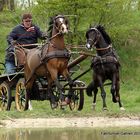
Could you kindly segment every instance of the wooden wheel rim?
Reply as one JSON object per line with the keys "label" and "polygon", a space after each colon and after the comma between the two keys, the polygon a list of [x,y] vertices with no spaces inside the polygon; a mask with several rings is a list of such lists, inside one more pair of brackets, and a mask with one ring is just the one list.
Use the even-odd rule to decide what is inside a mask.
{"label": "wooden wheel rim", "polygon": [[24,110],[25,102],[25,96],[26,88],[25,90],[24,80],[22,79],[20,79],[16,86],[16,98],[15,96],[16,106],[17,110],[22,111]]}
{"label": "wooden wheel rim", "polygon": [[0,86],[0,110],[6,110],[7,106],[7,105],[8,100],[7,102],[8,98],[9,87],[4,83],[3,82]]}

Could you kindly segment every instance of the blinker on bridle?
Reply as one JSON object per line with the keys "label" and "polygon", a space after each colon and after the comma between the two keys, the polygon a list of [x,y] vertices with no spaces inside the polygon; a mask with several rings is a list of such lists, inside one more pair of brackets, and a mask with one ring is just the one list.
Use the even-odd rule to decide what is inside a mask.
{"label": "blinker on bridle", "polygon": [[87,39],[95,44],[93,44],[95,47],[98,42],[100,37],[100,31],[99,33],[98,29],[94,28],[90,28],[89,31],[89,32],[93,30],[97,33],[97,35],[96,40],[91,39],[91,38],[89,39]]}
{"label": "blinker on bridle", "polygon": [[65,19],[64,18],[66,17],[62,16],[59,15],[55,17],[54,20],[55,28],[59,31],[60,28],[62,24],[65,24],[63,23],[62,23],[58,26],[56,26],[56,19],[61,18]]}
{"label": "blinker on bridle", "polygon": [[[93,44],[96,48],[96,44],[98,43],[100,37],[100,33],[97,28],[91,28],[90,27],[89,32],[93,30],[97,33],[97,37],[95,41],[92,39],[87,39],[90,41],[95,43]],[[95,49],[101,51],[99,50],[103,51],[101,50],[106,50],[112,47],[112,45],[110,43],[109,46],[105,48],[97,48]]]}
{"label": "blinker on bridle", "polygon": [[[57,16],[53,19],[53,23],[56,29],[59,31],[59,27],[60,28],[63,23],[61,23],[57,28],[56,23],[56,19],[61,18],[65,19],[64,18],[66,17],[62,16],[59,15]],[[48,39],[50,40],[61,34],[60,32],[57,33],[53,36],[50,38]]]}

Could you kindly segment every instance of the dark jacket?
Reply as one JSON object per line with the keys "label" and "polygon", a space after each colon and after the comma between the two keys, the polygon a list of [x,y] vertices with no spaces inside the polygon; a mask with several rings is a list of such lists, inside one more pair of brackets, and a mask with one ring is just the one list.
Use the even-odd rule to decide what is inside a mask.
{"label": "dark jacket", "polygon": [[19,25],[17,25],[10,33],[7,38],[8,46],[8,48],[6,50],[6,57],[5,59],[9,61],[14,61],[14,58],[11,52],[14,52],[14,47],[12,43],[15,39],[17,42],[17,43],[22,44],[30,44],[37,43],[38,38],[42,38],[43,36],[43,32],[40,31],[40,28],[35,25],[33,25],[31,26],[35,28],[33,30],[29,30],[25,29],[25,27],[21,24]]}

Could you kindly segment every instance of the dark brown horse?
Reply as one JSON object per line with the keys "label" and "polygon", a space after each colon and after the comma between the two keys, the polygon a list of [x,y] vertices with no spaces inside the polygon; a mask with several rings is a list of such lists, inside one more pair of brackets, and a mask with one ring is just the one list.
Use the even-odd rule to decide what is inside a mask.
{"label": "dark brown horse", "polygon": [[58,106],[57,105],[52,89],[52,85],[56,85],[60,94],[61,105],[66,105],[65,99],[63,94],[63,89],[58,79],[58,76],[62,74],[69,83],[70,87],[72,87],[73,83],[73,82],[70,77],[69,74],[67,67],[69,58],[70,57],[69,52],[68,52],[64,43],[64,34],[67,34],[68,32],[68,21],[65,16],[61,15],[57,15],[51,19],[51,28],[52,26],[51,32],[51,36],[49,39],[48,43],[40,49],[33,49],[28,52],[26,58],[24,73],[25,73],[26,86],[26,90],[27,92],[26,97],[25,110],[28,109],[28,102],[30,98],[32,87],[33,84],[37,77],[42,77],[42,76],[47,78],[48,86],[47,91],[49,98],[50,96],[50,101],[53,109],[54,108]]}
{"label": "dark brown horse", "polygon": [[110,80],[112,81],[111,90],[112,96],[112,100],[114,103],[118,102],[121,110],[125,110],[124,109],[122,106],[122,104],[120,98],[119,89],[120,91],[120,87],[119,68],[120,66],[117,55],[111,44],[111,40],[107,33],[105,31],[103,26],[101,26],[99,25],[89,29],[86,33],[86,37],[87,41],[86,46],[88,49],[91,49],[94,45],[97,53],[97,55],[92,61],[92,66],[94,74],[93,75],[93,80],[88,86],[86,91],[88,96],[92,96],[92,91],[94,92],[93,109],[95,109],[96,101],[96,96],[98,91],[98,87],[100,88],[101,92],[101,96],[103,100],[103,110],[105,110],[107,109],[106,100],[106,93],[104,87],[104,83],[106,80]]}

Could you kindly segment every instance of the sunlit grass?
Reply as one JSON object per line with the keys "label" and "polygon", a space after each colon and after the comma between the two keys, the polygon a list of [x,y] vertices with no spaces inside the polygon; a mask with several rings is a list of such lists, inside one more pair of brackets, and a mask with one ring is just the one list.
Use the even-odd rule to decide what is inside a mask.
{"label": "sunlit grass", "polygon": [[[124,29],[124,25],[121,25],[121,29],[120,27],[115,27],[113,28],[118,28],[116,31],[120,32],[111,38],[115,39],[113,46],[114,45],[120,57],[121,66],[121,70],[120,74],[121,78],[121,84],[120,93],[122,102],[126,110],[122,112],[122,111],[119,110],[119,107],[117,103],[115,105],[112,101],[110,91],[110,86],[105,87],[107,92],[107,96],[106,99],[107,103],[108,111],[102,111],[102,100],[100,92],[100,90],[97,96],[97,100],[96,111],[92,111],[92,104],[93,98],[87,97],[86,92],[85,94],[85,98],[84,107],[82,111],[71,111],[68,106],[64,111],[59,108],[53,111],[50,107],[50,105],[49,101],[32,101],[33,106],[33,110],[31,111],[26,111],[20,112],[15,109],[15,104],[13,101],[11,111],[6,111],[0,112],[0,119],[8,119],[9,117],[14,118],[35,118],[42,117],[40,118],[57,117],[71,117],[98,116],[107,116],[112,117],[129,116],[133,115],[140,116],[140,93],[139,95],[140,87],[140,52],[139,45],[140,39],[139,32],[136,32],[138,27],[134,25],[134,27],[126,27]],[[4,62],[5,50],[7,46],[6,37],[14,26],[19,23],[20,23],[20,12],[16,14],[12,13],[0,14],[0,54],[1,52],[0,58],[0,62]],[[81,63],[80,62],[81,67],[77,70],[76,70],[74,75],[71,77],[74,78],[81,73],[90,67],[91,59],[90,57]],[[78,79],[79,80],[84,81],[88,86],[88,84],[92,79],[92,70],[87,73]],[[34,21],[40,24],[43,29],[45,26],[45,20],[42,24],[42,20],[35,19]],[[123,36],[125,41],[123,45],[117,40],[122,41],[120,38],[122,38]],[[81,30],[82,29],[86,28],[84,24]],[[94,54],[96,52],[90,52]],[[130,28],[130,33],[127,32],[129,32],[129,28]],[[138,24],[140,23],[136,23],[136,25]],[[4,20],[1,19],[6,19]],[[114,31],[112,34],[113,35]]]}

